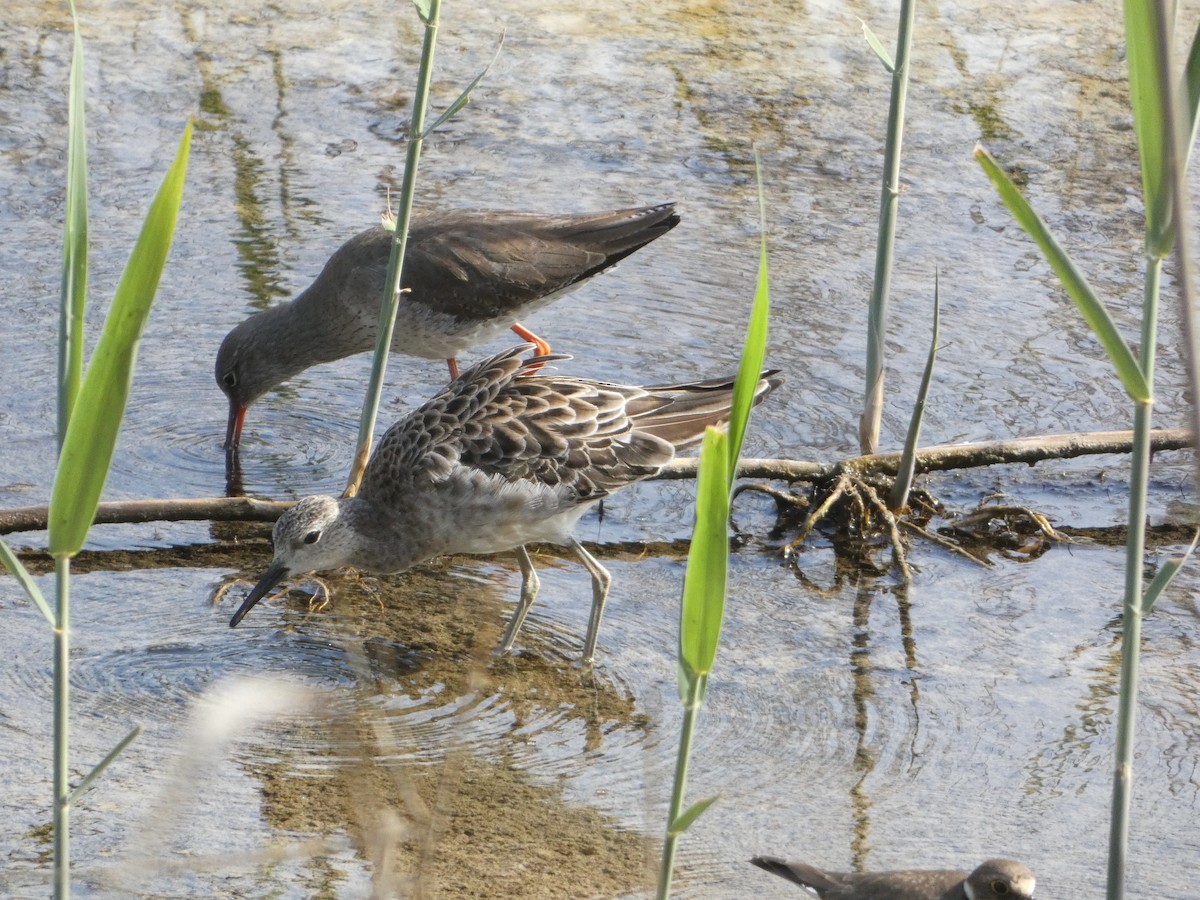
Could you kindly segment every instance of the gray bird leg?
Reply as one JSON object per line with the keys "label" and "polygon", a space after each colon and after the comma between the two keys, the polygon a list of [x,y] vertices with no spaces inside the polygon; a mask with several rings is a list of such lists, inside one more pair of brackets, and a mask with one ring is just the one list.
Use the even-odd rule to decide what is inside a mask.
{"label": "gray bird leg", "polygon": [[540,588],[540,583],[526,548],[522,544],[516,551],[518,563],[522,574],[522,586],[517,606],[513,613],[500,645],[500,654],[506,654],[510,652],[516,636],[524,621]]}
{"label": "gray bird leg", "polygon": [[597,643],[599,626],[612,578],[609,572],[576,539],[572,538],[570,545],[579,559],[592,576],[593,599],[583,651],[582,662],[590,665],[593,660]]}

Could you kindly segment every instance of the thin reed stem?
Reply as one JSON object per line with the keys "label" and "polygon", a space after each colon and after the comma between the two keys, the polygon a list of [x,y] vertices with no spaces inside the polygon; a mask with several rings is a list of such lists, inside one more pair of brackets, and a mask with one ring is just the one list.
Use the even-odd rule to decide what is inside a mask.
{"label": "thin reed stem", "polygon": [[[1107,878],[1107,900],[1123,900],[1133,779],[1133,762],[1142,617],[1143,568],[1150,453],[1152,402],[1137,402],[1134,415],[1134,443],[1132,456],[1126,552],[1121,664]],[[1161,259],[1149,258],[1144,279],[1144,302],[1141,341],[1140,365],[1148,385],[1153,388],[1158,304],[1162,265]]]}
{"label": "thin reed stem", "polygon": [[353,496],[357,491],[368,461],[381,398],[383,378],[386,369],[400,297],[404,257],[406,250],[417,171],[425,132],[425,121],[439,21],[441,0],[429,0],[428,14],[423,17],[425,31],[407,147],[406,161],[399,200],[399,206],[387,276],[385,294],[382,300],[377,339],[368,389],[361,416],[356,452],[344,496]]}
{"label": "thin reed stem", "polygon": [[912,35],[915,17],[916,0],[902,0],[897,39],[897,49],[892,76],[892,88],[886,138],[883,181],[881,195],[874,279],[869,310],[864,410],[860,422],[860,446],[863,454],[877,453],[883,402],[885,334],[899,194],[899,176]]}
{"label": "thin reed stem", "polygon": [[54,898],[64,900],[70,892],[69,819],[69,643],[69,590],[70,556],[60,555],[55,558],[56,588],[56,625],[54,629],[53,724],[54,757],[53,763]]}
{"label": "thin reed stem", "polygon": [[683,831],[675,827],[683,812],[683,808],[688,767],[696,719],[702,704],[707,677],[703,675],[689,680],[689,695],[685,700],[680,739],[668,817],[668,828],[664,843],[656,896],[658,900],[667,900],[672,880],[678,840]]}

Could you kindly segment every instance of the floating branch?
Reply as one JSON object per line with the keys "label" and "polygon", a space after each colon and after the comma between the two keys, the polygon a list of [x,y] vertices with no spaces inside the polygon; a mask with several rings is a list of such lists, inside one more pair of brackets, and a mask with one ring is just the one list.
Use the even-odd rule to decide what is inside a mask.
{"label": "floating branch", "polygon": [[[165,499],[103,502],[99,506],[93,524],[122,524],[161,521],[274,521],[293,503],[289,502],[263,501],[247,498],[200,498],[196,499]],[[0,512],[0,533],[43,530],[47,527],[47,509],[43,506],[17,508]]]}
{"label": "floating branch", "polygon": [[[1033,464],[1041,461],[1102,454],[1127,454],[1133,451],[1133,431],[1114,431],[1055,435],[930,447],[917,451],[916,472],[942,471],[1002,464]],[[782,459],[743,459],[739,467],[739,477],[797,482],[827,480],[846,472],[860,476],[873,475],[896,475],[901,453],[889,453],[855,457],[834,463],[823,464]],[[1188,429],[1163,429],[1152,431],[1151,452],[1187,449],[1194,445]],[[694,459],[676,459],[656,477],[666,479],[694,478],[696,464]]]}
{"label": "floating branch", "polygon": [[[916,472],[942,471],[1002,464],[1033,464],[1040,461],[1100,454],[1126,454],[1132,451],[1133,431],[1117,431],[1067,434],[933,447],[917,451]],[[100,503],[94,524],[122,524],[161,521],[275,521],[292,503],[285,501],[268,501],[242,497],[119,501]],[[793,482],[811,482],[830,479],[846,472],[861,477],[872,475],[895,475],[900,458],[899,452],[855,457],[835,463],[818,463],[784,459],[743,459],[738,468],[738,477]],[[0,534],[46,529],[46,506],[32,506],[0,511]],[[1187,429],[1165,429],[1151,432],[1151,452],[1187,449],[1194,445]],[[697,463],[695,458],[680,458],[667,465],[657,478],[676,480],[695,478]]]}

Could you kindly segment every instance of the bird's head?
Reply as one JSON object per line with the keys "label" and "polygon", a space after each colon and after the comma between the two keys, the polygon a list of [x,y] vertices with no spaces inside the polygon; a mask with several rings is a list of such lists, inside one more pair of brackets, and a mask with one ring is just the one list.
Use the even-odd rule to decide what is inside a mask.
{"label": "bird's head", "polygon": [[349,564],[348,551],[343,528],[339,528],[340,505],[338,500],[331,496],[319,495],[304,498],[280,517],[273,529],[274,555],[270,566],[231,619],[230,627],[234,627],[268,592],[287,577],[334,569]]}
{"label": "bird's head", "polygon": [[1008,859],[991,859],[984,862],[971,873],[964,886],[967,897],[971,900],[1032,900],[1036,882],[1033,872],[1022,863]]}
{"label": "bird's head", "polygon": [[230,402],[225,447],[229,450],[238,446],[247,408],[264,393],[287,377],[287,373],[281,373],[277,364],[278,351],[259,345],[258,337],[265,330],[261,327],[260,314],[243,321],[227,334],[218,351],[215,366],[215,377],[217,384]]}

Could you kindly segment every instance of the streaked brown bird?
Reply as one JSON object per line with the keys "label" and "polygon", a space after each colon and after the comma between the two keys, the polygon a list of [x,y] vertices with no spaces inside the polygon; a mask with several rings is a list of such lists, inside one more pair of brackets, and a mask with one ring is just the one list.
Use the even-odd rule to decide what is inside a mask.
{"label": "streaked brown bird", "polygon": [[855,873],[827,871],[800,862],[788,862],[778,858],[759,856],[750,860],[753,864],[811,890],[822,900],[1032,900],[1036,881],[1032,871],[1020,862],[1004,858],[988,859],[971,872],[953,870],[904,870],[870,873]]}
{"label": "streaked brown bird", "polygon": [[[546,215],[490,210],[417,211],[412,217],[405,261],[401,296],[391,350],[428,359],[446,358],[452,379],[457,375],[457,355],[510,329],[548,354],[550,347],[518,322],[665,233],[680,222],[672,202],[655,206],[576,215]],[[312,284],[294,299],[251,316],[229,331],[217,354],[214,377],[230,403],[225,448],[237,448],[248,407],[266,391],[310,367],[374,349],[394,233],[379,225],[354,236],[336,251]]]}
{"label": "streaked brown bird", "polygon": [[[348,566],[375,573],[396,573],[444,554],[485,554],[515,550],[522,575],[520,598],[502,640],[501,652],[509,651],[540,586],[525,545],[536,541],[569,545],[591,575],[593,597],[582,659],[592,661],[611,575],[571,534],[578,520],[592,506],[620,488],[658,473],[679,449],[700,440],[706,427],[727,420],[732,399],[732,378],[650,387],[615,385],[536,370],[566,356],[521,356],[535,347],[525,343],[491,357],[466,370],[435,397],[391,427],[379,441],[355,497],[309,496],[284,513],[274,527],[274,561],[231,619],[234,627],[270,589],[287,577]],[[774,371],[763,372],[754,394],[757,403],[780,383]]]}

